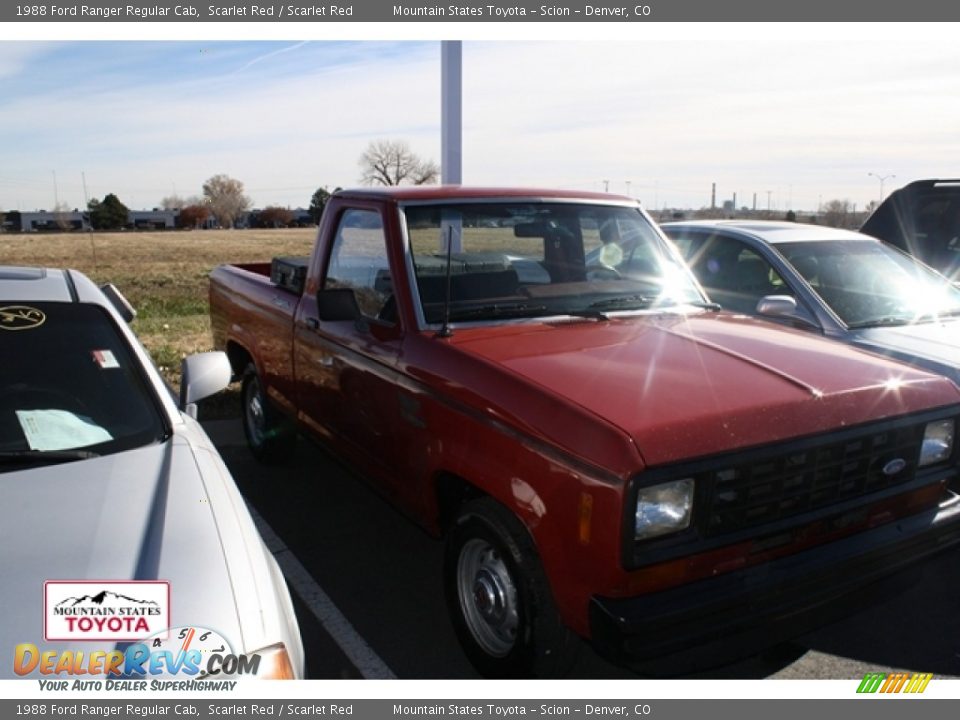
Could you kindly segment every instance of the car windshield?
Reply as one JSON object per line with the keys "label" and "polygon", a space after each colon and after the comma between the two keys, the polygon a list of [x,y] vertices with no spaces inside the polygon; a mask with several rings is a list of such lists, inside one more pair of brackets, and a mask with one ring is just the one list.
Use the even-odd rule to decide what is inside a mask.
{"label": "car windshield", "polygon": [[3,360],[3,379],[0,383],[0,473],[30,465],[49,464],[109,454],[163,440],[166,433],[165,425],[135,356],[107,313],[97,306],[74,303],[0,302],[0,356]]}
{"label": "car windshield", "polygon": [[689,304],[703,304],[705,300],[682,263],[674,257],[651,224],[636,207],[540,202],[486,202],[411,206],[404,209],[421,303],[427,323],[442,322],[448,289],[446,239],[452,238],[449,285],[449,319],[454,320],[485,320],[566,314],[605,317],[608,313]]}
{"label": "car windshield", "polygon": [[894,249],[879,242],[849,241],[836,241],[780,244],[777,248],[814,289],[823,300],[848,326],[852,328],[910,324],[960,314],[960,293],[948,280]]}

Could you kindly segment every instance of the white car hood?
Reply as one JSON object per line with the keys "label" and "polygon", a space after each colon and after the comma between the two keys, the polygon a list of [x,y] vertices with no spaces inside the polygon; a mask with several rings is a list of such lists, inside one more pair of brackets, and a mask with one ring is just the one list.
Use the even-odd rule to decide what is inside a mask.
{"label": "white car hood", "polygon": [[0,474],[4,500],[0,507],[0,576],[0,652],[9,654],[0,675],[9,675],[14,645],[33,642],[39,649],[110,650],[110,643],[46,643],[43,639],[44,580],[169,580],[171,626],[192,625],[214,629],[238,647],[242,644],[237,608],[215,518],[191,444],[176,435],[167,442],[109,456]]}
{"label": "white car hood", "polygon": [[850,336],[854,343],[868,349],[900,359],[947,376],[955,381],[960,381],[960,320],[946,320],[939,322],[918,323],[914,325],[868,328],[851,331]]}

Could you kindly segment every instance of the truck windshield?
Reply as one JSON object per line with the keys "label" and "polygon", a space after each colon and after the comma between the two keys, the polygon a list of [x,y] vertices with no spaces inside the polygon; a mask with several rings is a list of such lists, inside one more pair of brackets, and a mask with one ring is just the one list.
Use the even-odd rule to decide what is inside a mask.
{"label": "truck windshield", "polygon": [[166,428],[144,378],[139,363],[105,311],[96,306],[73,303],[24,303],[0,301],[0,356],[3,360],[3,377],[0,383],[0,473],[26,466],[68,461],[113,453],[162,440]]}
{"label": "truck windshield", "polygon": [[637,207],[543,202],[483,202],[408,206],[404,209],[421,304],[427,323],[441,322],[447,293],[447,240],[452,240],[449,287],[449,319],[482,320],[564,314],[596,314],[705,302],[685,267],[674,256],[649,222]]}

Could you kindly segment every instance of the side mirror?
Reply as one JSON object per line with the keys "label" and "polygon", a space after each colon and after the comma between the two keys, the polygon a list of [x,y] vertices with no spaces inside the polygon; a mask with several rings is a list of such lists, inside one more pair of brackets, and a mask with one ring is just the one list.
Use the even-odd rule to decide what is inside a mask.
{"label": "side mirror", "polygon": [[180,408],[191,417],[197,418],[197,402],[221,391],[228,386],[232,378],[232,369],[226,353],[218,351],[201,353],[189,356],[183,360],[181,370]]}
{"label": "side mirror", "polygon": [[756,306],[756,314],[763,316],[778,319],[785,319],[805,326],[811,329],[821,329],[806,314],[801,312],[794,297],[786,295],[768,295],[760,299]]}
{"label": "side mirror", "polygon": [[333,288],[320,290],[317,294],[317,308],[318,316],[321,321],[358,321],[362,317],[354,290],[350,288]]}

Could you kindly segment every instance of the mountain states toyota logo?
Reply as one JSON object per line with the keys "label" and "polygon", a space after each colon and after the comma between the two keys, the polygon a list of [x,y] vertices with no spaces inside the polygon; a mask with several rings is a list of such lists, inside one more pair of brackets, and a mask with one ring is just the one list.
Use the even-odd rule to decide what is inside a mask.
{"label": "mountain states toyota logo", "polygon": [[44,583],[44,638],[48,641],[131,641],[164,632],[170,625],[170,584],[164,581],[48,581]]}

